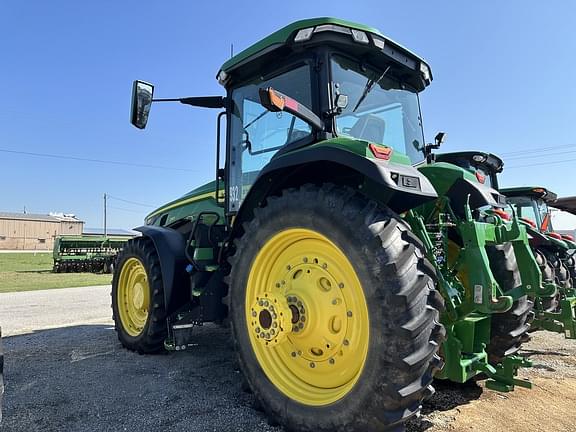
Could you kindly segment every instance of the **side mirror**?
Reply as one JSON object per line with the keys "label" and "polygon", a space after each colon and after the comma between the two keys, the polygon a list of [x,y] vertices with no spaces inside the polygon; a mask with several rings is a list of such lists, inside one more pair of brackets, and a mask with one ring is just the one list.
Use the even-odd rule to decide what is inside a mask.
{"label": "side mirror", "polygon": [[447,134],[444,132],[439,132],[435,137],[435,143],[437,147],[434,148],[439,148],[440,146],[446,139]]}
{"label": "side mirror", "polygon": [[131,123],[136,127],[140,129],[144,129],[147,123],[153,97],[154,87],[152,84],[142,81],[137,80],[133,82],[131,108]]}

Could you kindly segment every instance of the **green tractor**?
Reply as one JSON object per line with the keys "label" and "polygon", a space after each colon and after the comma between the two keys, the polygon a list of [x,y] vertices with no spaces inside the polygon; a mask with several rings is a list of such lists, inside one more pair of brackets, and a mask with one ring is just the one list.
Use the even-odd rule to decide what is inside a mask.
{"label": "green tractor", "polygon": [[[433,393],[433,376],[463,383],[483,373],[489,377],[488,386],[504,392],[530,383],[516,378],[518,367],[530,364],[515,354],[527,331],[532,305],[527,296],[543,290],[539,268],[526,243],[526,231],[516,218],[504,220],[505,197],[459,166],[434,161],[432,151],[443,141],[440,133],[435,144],[425,144],[418,96],[433,80],[428,63],[371,28],[329,17],[293,22],[225,62],[217,76],[227,95],[154,100],[152,84],[134,81],[131,124],[143,130],[153,102],[174,101],[193,106],[218,109],[215,180],[148,215],[141,237],[130,240],[118,256],[112,290],[113,314],[119,339],[126,348],[142,353],[186,349],[193,339],[194,328],[209,321],[229,325],[241,372],[267,415],[290,431],[353,431],[402,430],[406,420],[418,414],[423,399]],[[514,254],[502,263],[521,263],[522,282],[511,292],[500,286],[492,272],[488,248],[512,244]],[[225,120],[225,149],[220,145]]]}
{"label": "green tractor", "polygon": [[571,339],[576,339],[576,293],[575,289],[576,277],[576,244],[572,236],[555,233],[552,226],[550,206],[554,206],[558,195],[542,186],[524,187],[504,188],[500,191],[505,194],[518,215],[525,224],[530,235],[530,242],[541,267],[544,279],[556,284],[558,288],[557,295],[541,303],[537,309],[537,315],[532,327],[564,333],[565,337]]}
{"label": "green tractor", "polygon": [[[497,175],[503,170],[503,163],[500,158],[490,153],[474,152],[455,152],[437,155],[436,159],[460,166],[475,174],[481,181],[489,184],[506,196],[515,217],[519,218],[528,234],[528,241],[542,274],[544,285],[551,287],[545,295],[530,297],[535,303],[534,311],[535,316],[531,323],[531,331],[542,329],[564,333],[567,338],[576,338],[576,298],[574,288],[576,272],[575,258],[576,244],[571,236],[556,233],[552,230],[550,205],[554,205],[557,200],[556,194],[546,188],[538,186],[503,188],[499,188]],[[520,278],[513,268],[502,274],[505,282],[507,277],[513,285]],[[504,248],[493,253],[509,254],[509,249]],[[510,214],[503,216],[510,218]],[[552,284],[556,289],[552,291]]]}

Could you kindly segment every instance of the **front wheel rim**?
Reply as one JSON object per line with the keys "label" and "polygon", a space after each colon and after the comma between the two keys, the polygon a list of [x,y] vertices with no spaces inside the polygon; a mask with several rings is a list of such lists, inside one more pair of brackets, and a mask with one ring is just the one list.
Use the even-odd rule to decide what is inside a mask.
{"label": "front wheel rim", "polygon": [[259,251],[251,267],[248,279],[245,305],[247,330],[257,361],[272,384],[286,396],[305,405],[316,406],[326,405],[341,399],[350,392],[358,380],[366,362],[369,338],[369,320],[367,304],[361,283],[352,265],[341,249],[325,236],[315,231],[302,228],[292,228],[280,232],[271,237]]}
{"label": "front wheel rim", "polygon": [[139,336],[142,332],[147,322],[150,303],[150,293],[147,274],[144,265],[138,258],[133,257],[126,260],[119,274],[117,297],[118,303],[118,310],[122,326],[126,333],[133,337]]}

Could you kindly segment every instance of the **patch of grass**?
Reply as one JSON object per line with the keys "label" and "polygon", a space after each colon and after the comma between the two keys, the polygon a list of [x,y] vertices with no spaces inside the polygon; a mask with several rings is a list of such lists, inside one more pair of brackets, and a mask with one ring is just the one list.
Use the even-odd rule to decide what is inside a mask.
{"label": "patch of grass", "polygon": [[51,253],[2,253],[0,256],[0,293],[8,292],[38,290],[56,288],[78,287],[96,285],[106,285],[111,283],[112,276],[108,274],[78,273],[52,273],[53,262]]}

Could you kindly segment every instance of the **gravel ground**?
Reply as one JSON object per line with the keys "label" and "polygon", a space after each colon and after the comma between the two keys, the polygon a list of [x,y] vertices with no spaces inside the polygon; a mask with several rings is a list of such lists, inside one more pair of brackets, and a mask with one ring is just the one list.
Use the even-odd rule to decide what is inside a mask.
{"label": "gravel ground", "polygon": [[[51,316],[52,324],[27,312],[10,293],[0,295],[0,322],[10,336],[4,338],[6,357],[6,389],[3,421],[0,431],[182,431],[281,431],[269,425],[261,412],[257,410],[252,395],[242,391],[240,374],[235,369],[234,354],[229,346],[227,331],[217,326],[209,325],[197,329],[197,345],[187,352],[145,356],[126,351],[120,346],[110,322],[109,288],[98,288],[48,291],[60,295],[59,300],[20,298],[24,302],[36,301],[42,313]],[[533,360],[535,367],[521,371],[522,377],[529,377],[535,385],[533,390],[518,389],[513,393],[501,394],[484,389],[483,384],[456,385],[442,382],[436,384],[437,393],[423,405],[423,416],[408,423],[408,432],[467,431],[575,431],[576,420],[576,342],[548,332],[537,332],[525,347],[525,354]],[[9,300],[18,311],[6,319],[6,305]],[[89,314],[83,315],[88,305],[92,306]]]}

